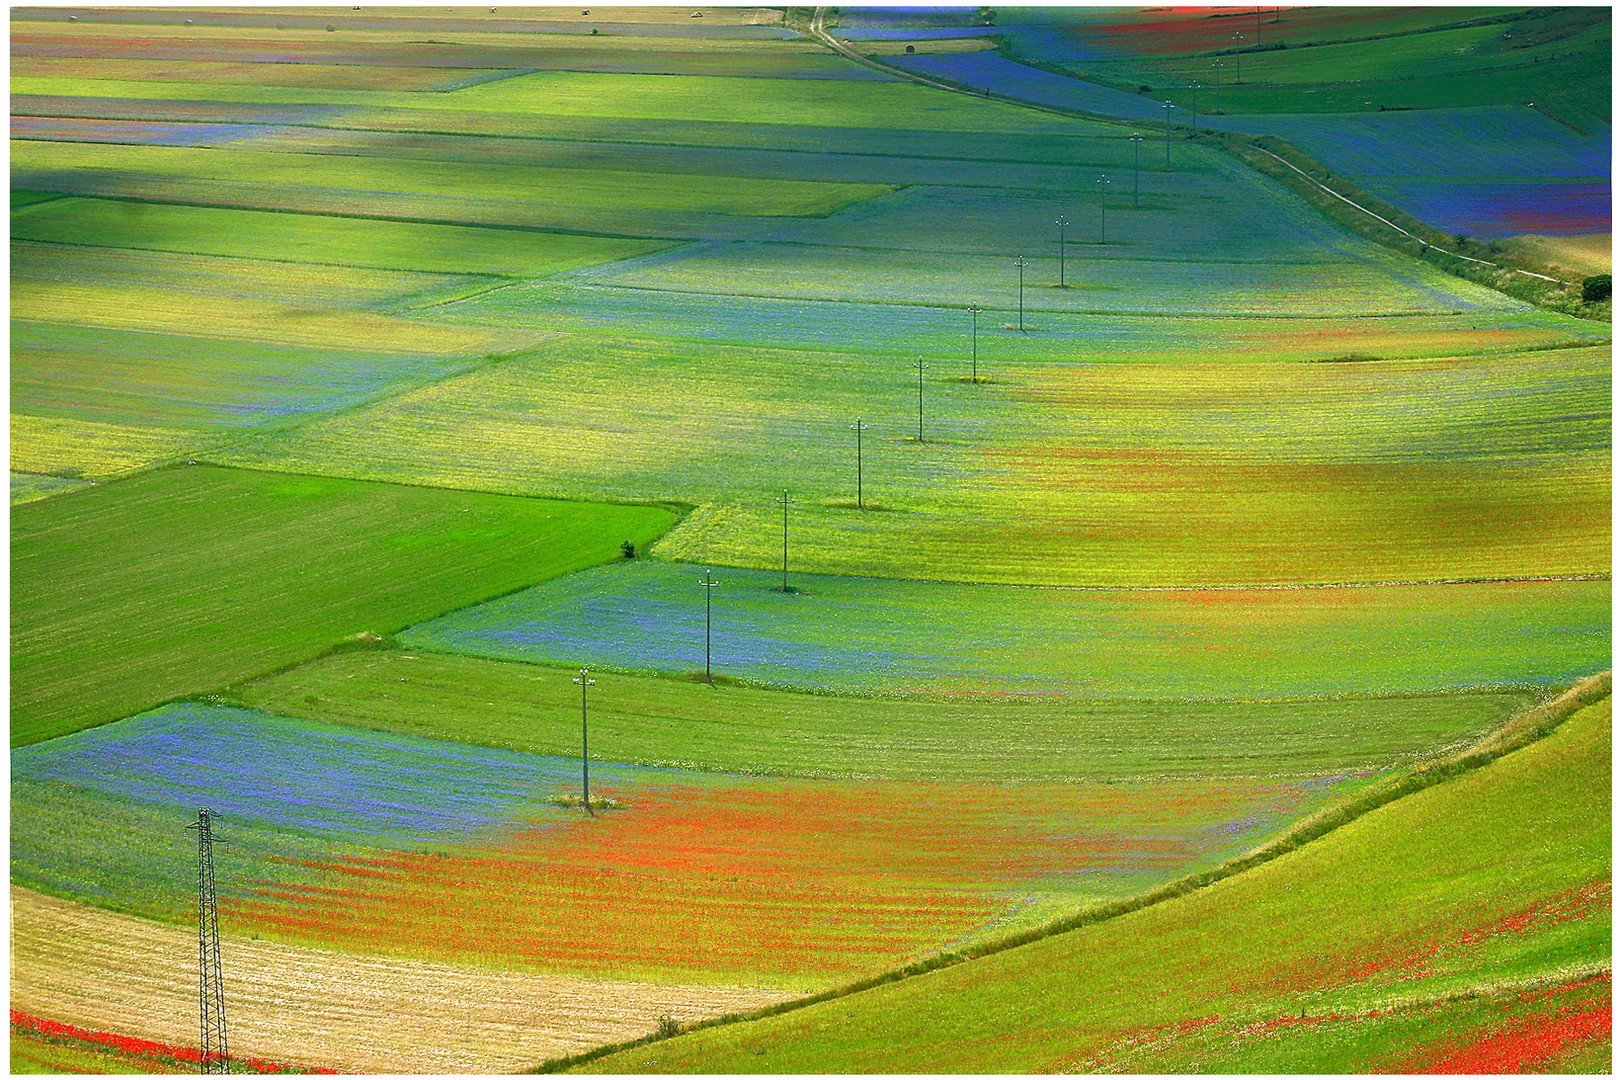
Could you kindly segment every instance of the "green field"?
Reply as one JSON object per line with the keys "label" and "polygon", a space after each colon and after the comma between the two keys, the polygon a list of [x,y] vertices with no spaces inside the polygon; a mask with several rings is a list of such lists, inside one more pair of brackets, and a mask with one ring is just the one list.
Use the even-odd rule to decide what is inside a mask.
{"label": "green field", "polygon": [[448,274],[492,274],[537,277],[656,251],[663,245],[645,241],[497,229],[477,229],[414,223],[273,214],[206,207],[122,204],[102,200],[60,199],[12,216],[12,238],[108,248],[125,248],[348,267],[364,267]]}
{"label": "green field", "polygon": [[43,172],[130,172],[166,178],[338,189],[355,193],[406,190],[442,199],[470,198],[539,200],[603,212],[627,207],[752,216],[825,214],[853,202],[885,193],[882,186],[791,181],[718,181],[700,186],[673,184],[659,174],[476,164],[401,158],[381,160],[320,155],[290,155],[251,150],[20,142],[13,147],[12,168]]}
{"label": "green field", "polygon": [[[612,760],[650,766],[819,778],[978,781],[1121,780],[1315,775],[1373,770],[1409,763],[1487,731],[1535,699],[1530,690],[1246,701],[1161,701],[1080,700],[1060,695],[937,694],[894,698],[788,693],[717,682],[713,687],[684,677],[658,679],[594,669],[599,685],[591,711],[592,739]],[[577,753],[577,704],[570,670],[405,649],[335,655],[232,690],[243,703],[280,715],[544,754]]]}
{"label": "green field", "polygon": [[164,700],[212,691],[230,682],[309,659],[356,635],[390,633],[424,617],[612,557],[623,539],[645,544],[669,525],[673,515],[655,508],[582,506],[454,492],[183,466],[17,508],[12,512],[12,745],[21,745],[119,718]]}
{"label": "green field", "polygon": [[[591,1062],[587,1071],[733,1072],[1014,1071],[1093,1068],[1114,1049],[1128,1051],[1146,1036],[1212,1017],[1250,1024],[1301,1015],[1343,1017],[1473,988],[1506,988],[1580,965],[1606,966],[1612,922],[1607,901],[1611,835],[1609,816],[1610,708],[1606,697],[1545,739],[1482,769],[1369,813],[1303,849],[1191,895],[952,968],[747,1024],[720,1027]],[[1329,1069],[1374,1067],[1388,1047],[1363,1044],[1316,1060]],[[1494,928],[1499,920],[1535,910],[1565,911],[1520,934]],[[1222,1071],[1231,1044],[1216,1043],[1191,1069]],[[1173,1067],[1174,1058],[1142,1055],[1126,1060],[1138,1068]],[[1276,1066],[1299,1069],[1303,1054],[1291,1054]],[[1237,1056],[1234,1069],[1256,1063]]]}

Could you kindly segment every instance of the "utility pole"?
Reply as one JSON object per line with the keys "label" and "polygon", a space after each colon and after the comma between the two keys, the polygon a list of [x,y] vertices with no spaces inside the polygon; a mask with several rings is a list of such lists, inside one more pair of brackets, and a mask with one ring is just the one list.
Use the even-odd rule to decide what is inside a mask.
{"label": "utility pole", "polygon": [[970,309],[972,313],[972,383],[978,384],[977,367],[977,315],[982,309],[976,305],[971,305]]}
{"label": "utility pole", "polygon": [[1134,154],[1133,177],[1133,207],[1139,206],[1140,154],[1140,148],[1142,140],[1141,134],[1133,132],[1130,138],[1133,143]]}
{"label": "utility pole", "polygon": [[857,439],[857,510],[864,510],[862,487],[862,466],[861,435],[865,425],[863,420],[859,418],[852,426],[856,433]]}
{"label": "utility pole", "polygon": [[712,577],[712,571],[705,569],[704,576],[699,582],[705,589],[706,626],[705,643],[705,682],[712,685],[711,662],[712,616],[712,589],[720,583]]}
{"label": "utility pole", "polygon": [[1069,224],[1065,216],[1060,215],[1055,223],[1059,229],[1060,271],[1060,277],[1059,288],[1066,288],[1065,277],[1065,231]]}
{"label": "utility pole", "polygon": [[197,823],[185,827],[198,832],[199,854],[198,898],[199,921],[198,926],[200,1043],[200,1073],[226,1073],[229,1068],[227,1033],[221,968],[214,867],[212,845],[225,842],[211,833],[213,811],[201,807]]}
{"label": "utility pole", "polygon": [[1235,43],[1234,56],[1234,85],[1241,84],[1241,49],[1243,38],[1241,31],[1234,33],[1233,38]]}
{"label": "utility pole", "polygon": [[1171,102],[1166,101],[1161,104],[1164,110],[1165,124],[1165,148],[1166,168],[1170,168],[1170,145],[1171,129],[1170,110],[1174,107]]}
{"label": "utility pole", "polygon": [[1019,331],[1024,332],[1024,305],[1023,301],[1024,285],[1024,269],[1030,264],[1021,254],[1015,263],[1019,272]]}
{"label": "utility pole", "polygon": [[783,513],[783,576],[782,591],[787,594],[791,591],[788,584],[788,507],[792,501],[788,496],[788,492],[785,488],[778,500],[782,503]]}
{"label": "utility pole", "polygon": [[1197,108],[1197,92],[1200,84],[1196,81],[1192,81],[1190,85],[1192,93],[1192,122],[1193,134],[1196,139],[1198,133],[1197,118],[1198,113]]}
{"label": "utility pole", "polygon": [[1100,244],[1106,244],[1106,187],[1109,182],[1105,176],[1098,178],[1097,182],[1099,194],[1100,226]]}
{"label": "utility pole", "polygon": [[918,443],[924,442],[923,431],[923,385],[924,371],[926,366],[923,358],[919,356],[914,363],[918,373]]}
{"label": "utility pole", "polygon": [[579,675],[572,680],[581,686],[582,748],[583,801],[587,814],[594,816],[589,799],[588,766],[588,728],[586,707],[586,695],[588,686],[595,685],[595,680],[588,677],[588,669],[582,668]]}

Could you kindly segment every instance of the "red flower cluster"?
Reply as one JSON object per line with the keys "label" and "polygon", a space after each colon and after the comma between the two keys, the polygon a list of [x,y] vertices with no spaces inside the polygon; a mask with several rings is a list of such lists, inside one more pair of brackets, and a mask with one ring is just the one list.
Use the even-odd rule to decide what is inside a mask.
{"label": "red flower cluster", "polygon": [[[199,1064],[201,1055],[198,1049],[81,1028],[74,1025],[38,1018],[13,1009],[9,1012],[12,1029],[20,1033],[35,1035],[57,1044],[88,1050],[103,1050],[138,1059],[144,1059],[155,1067],[152,1071],[170,1071],[174,1066]],[[332,1069],[299,1069],[255,1058],[231,1057],[232,1071],[246,1070],[261,1073],[307,1072],[325,1074],[336,1074]]]}

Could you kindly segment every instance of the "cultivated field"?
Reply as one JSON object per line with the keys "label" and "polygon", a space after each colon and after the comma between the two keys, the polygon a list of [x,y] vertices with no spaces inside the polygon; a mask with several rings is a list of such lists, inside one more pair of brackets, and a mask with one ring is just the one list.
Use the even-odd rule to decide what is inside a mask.
{"label": "cultivated field", "polygon": [[[627,1071],[1603,1071],[1610,1065],[1609,734],[1612,335],[1606,301],[1569,300],[1608,259],[1584,234],[1608,230],[1608,14],[1602,10],[1322,9],[1252,12],[882,10],[137,7],[11,11],[12,1071],[192,1071],[198,1066],[195,817],[212,808],[229,1042],[244,1071],[492,1072],[568,1066]],[[1388,199],[1450,253],[1443,260],[1330,213],[1311,182]],[[1192,137],[1186,82],[1221,60],[1198,102],[1204,127],[1282,139],[1316,160],[1302,183],[1235,135]],[[1558,300],[1503,284],[1523,269],[1564,280]],[[823,23],[879,64],[832,49]]]}

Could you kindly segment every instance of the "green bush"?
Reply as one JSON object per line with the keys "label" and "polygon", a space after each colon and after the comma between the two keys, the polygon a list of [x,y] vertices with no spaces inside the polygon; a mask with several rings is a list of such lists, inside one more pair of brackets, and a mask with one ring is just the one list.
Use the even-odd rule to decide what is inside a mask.
{"label": "green bush", "polygon": [[1612,294],[1612,276],[1608,274],[1600,274],[1584,278],[1582,298],[1585,303],[1596,303],[1609,299]]}

